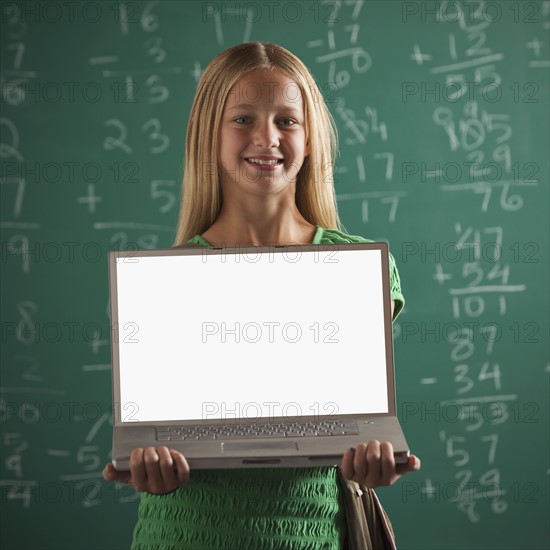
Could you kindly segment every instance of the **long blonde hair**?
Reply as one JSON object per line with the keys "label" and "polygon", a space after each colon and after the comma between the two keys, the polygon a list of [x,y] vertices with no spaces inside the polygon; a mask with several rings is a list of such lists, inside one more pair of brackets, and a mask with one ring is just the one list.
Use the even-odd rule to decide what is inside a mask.
{"label": "long blonde hair", "polygon": [[194,236],[207,230],[215,221],[221,211],[222,199],[218,161],[218,140],[220,121],[227,97],[234,84],[249,72],[256,70],[278,70],[296,82],[300,88],[304,102],[306,133],[308,137],[309,153],[296,178],[296,205],[301,214],[309,223],[327,228],[341,229],[334,192],[333,177],[334,160],[337,153],[337,133],[336,126],[314,79],[303,62],[290,52],[280,46],[266,42],[251,42],[237,45],[218,54],[208,65],[200,78],[191,109],[186,135],[185,164],[182,186],[182,197],[175,246],[181,246]]}

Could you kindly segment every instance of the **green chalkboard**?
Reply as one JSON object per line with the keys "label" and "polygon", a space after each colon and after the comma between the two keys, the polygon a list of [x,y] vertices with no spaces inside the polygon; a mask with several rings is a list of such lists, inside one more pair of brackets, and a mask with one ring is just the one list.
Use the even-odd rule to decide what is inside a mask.
{"label": "green chalkboard", "polygon": [[400,418],[413,451],[423,460],[422,471],[378,492],[392,519],[400,549],[540,549],[549,547],[548,297],[549,3],[535,1],[447,2],[369,1],[283,2],[60,2],[2,2],[1,55],[1,353],[1,545],[7,549],[128,549],[139,499],[129,488],[105,483],[100,476],[111,447],[111,391],[107,271],[107,252],[112,249],[168,247],[173,243],[183,168],[184,136],[191,103],[200,72],[217,53],[234,44],[255,40],[276,42],[298,55],[311,69],[338,124],[341,147],[334,176],[341,216],[348,232],[387,241],[399,267],[406,306],[394,325],[397,393]]}

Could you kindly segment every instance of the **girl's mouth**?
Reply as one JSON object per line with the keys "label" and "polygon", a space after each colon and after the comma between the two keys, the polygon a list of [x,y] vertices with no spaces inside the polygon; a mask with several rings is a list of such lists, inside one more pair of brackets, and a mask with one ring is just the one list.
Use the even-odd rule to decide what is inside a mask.
{"label": "girl's mouth", "polygon": [[257,160],[259,159],[254,160],[246,158],[245,161],[250,165],[255,167],[256,169],[264,171],[272,171],[278,169],[276,168],[284,163],[283,159],[271,160]]}

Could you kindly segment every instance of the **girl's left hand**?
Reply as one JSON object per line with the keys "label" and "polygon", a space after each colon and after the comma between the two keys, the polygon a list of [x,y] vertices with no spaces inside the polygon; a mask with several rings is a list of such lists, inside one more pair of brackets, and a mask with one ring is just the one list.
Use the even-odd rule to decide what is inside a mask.
{"label": "girl's left hand", "polygon": [[372,439],[368,444],[361,443],[356,446],[354,451],[347,449],[342,459],[341,468],[344,477],[348,479],[371,488],[391,485],[405,473],[420,470],[420,460],[414,455],[409,456],[407,463],[401,464],[395,464],[392,445],[388,442],[380,442]]}

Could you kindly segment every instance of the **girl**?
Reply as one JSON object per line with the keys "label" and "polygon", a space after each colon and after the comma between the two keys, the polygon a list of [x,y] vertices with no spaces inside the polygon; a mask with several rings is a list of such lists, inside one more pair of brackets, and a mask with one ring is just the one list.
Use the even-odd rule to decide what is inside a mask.
{"label": "girl", "polygon": [[[219,54],[206,68],[197,87],[187,131],[183,197],[175,245],[230,246],[361,242],[367,239],[342,233],[338,217],[332,180],[333,160],[337,150],[335,125],[314,80],[305,65],[290,52],[274,44],[257,42],[237,45]],[[117,472],[109,463],[104,470],[105,479],[129,483],[142,494],[132,549],[174,548],[253,549],[270,548],[339,549],[345,546],[347,528],[341,490],[337,482],[337,467],[323,467],[285,469],[201,470],[191,472],[183,455],[165,447],[152,447],[132,452],[130,472]],[[393,484],[403,473],[419,469],[421,463],[414,455],[403,465],[395,465],[391,443],[371,441],[343,451],[341,470],[344,477],[370,488]],[[395,263],[391,257],[392,315],[396,316],[404,304]]]}

